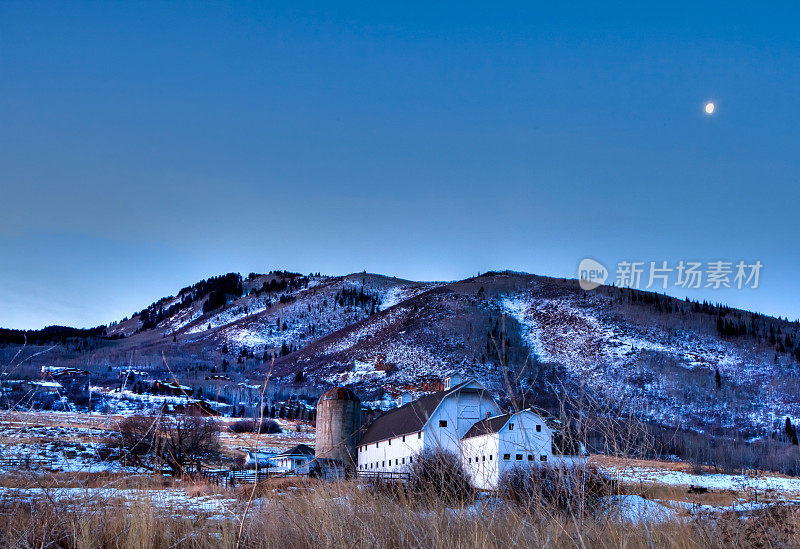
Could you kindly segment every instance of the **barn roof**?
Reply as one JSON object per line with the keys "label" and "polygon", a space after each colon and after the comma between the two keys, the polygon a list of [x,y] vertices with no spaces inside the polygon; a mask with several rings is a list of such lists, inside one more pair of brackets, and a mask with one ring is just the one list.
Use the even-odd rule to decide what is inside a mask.
{"label": "barn roof", "polygon": [[434,411],[446,396],[473,382],[473,380],[469,380],[447,390],[429,394],[386,413],[380,416],[368,426],[358,444],[367,444],[416,432],[421,431]]}
{"label": "barn roof", "polygon": [[507,413],[479,421],[472,426],[462,438],[464,439],[499,432],[514,414],[512,413]]}
{"label": "barn roof", "polygon": [[279,454],[278,453],[277,457],[282,457],[299,455],[308,456],[314,456],[314,449],[304,444],[300,444]]}

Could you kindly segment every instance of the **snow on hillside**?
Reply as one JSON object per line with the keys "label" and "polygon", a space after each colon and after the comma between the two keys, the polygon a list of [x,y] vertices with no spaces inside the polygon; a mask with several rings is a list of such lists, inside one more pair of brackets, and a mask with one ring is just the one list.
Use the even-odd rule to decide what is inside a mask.
{"label": "snow on hillside", "polygon": [[559,362],[581,375],[591,374],[599,362],[610,361],[617,365],[634,363],[641,351],[651,351],[672,354],[688,367],[702,366],[719,368],[725,373],[742,364],[742,359],[736,352],[720,341],[686,332],[679,336],[667,334],[655,328],[651,329],[611,322],[603,308],[604,300],[600,299],[594,301],[591,306],[576,306],[569,298],[547,299],[538,299],[529,294],[503,298],[501,302],[503,309],[526,329],[524,335],[532,350],[541,361]]}
{"label": "snow on hillside", "polygon": [[[163,325],[178,329],[188,326],[185,333],[195,336],[190,342],[214,339],[216,347],[221,347],[223,342],[236,351],[243,349],[257,353],[284,347],[301,348],[318,339],[367,318],[372,311],[367,306],[340,301],[343,292],[362,292],[379,302],[378,310],[383,310],[430,289],[436,284],[418,283],[365,274],[335,279],[312,279],[307,287],[277,295],[245,296],[210,314],[203,315],[198,304],[195,308],[181,311],[172,318],[165,321]],[[357,340],[339,343],[339,349],[345,349],[358,341]]]}
{"label": "snow on hillside", "polygon": [[362,383],[366,381],[373,381],[386,377],[386,371],[376,369],[374,364],[368,362],[356,361],[351,371],[347,371],[329,376],[326,380],[335,385],[348,385],[358,383]]}
{"label": "snow on hillside", "polygon": [[[720,339],[686,330],[665,330],[655,324],[633,324],[612,313],[608,297],[595,294],[583,294],[583,300],[570,295],[553,298],[538,297],[535,291],[509,295],[499,300],[500,309],[520,323],[523,337],[539,362],[551,362],[563,365],[573,381],[584,385],[610,402],[619,403],[643,417],[680,427],[702,430],[713,425],[748,427],[758,430],[768,428],[785,415],[796,416],[800,411],[793,399],[774,393],[775,366],[765,359],[740,347],[735,348]],[[718,369],[728,386],[735,386],[737,392],[717,393],[709,384]]]}
{"label": "snow on hillside", "polygon": [[352,331],[325,348],[324,353],[331,354],[348,350],[363,341],[371,338],[381,331],[402,319],[408,313],[404,309],[399,309],[387,313],[377,321],[372,322]]}
{"label": "snow on hillside", "polygon": [[211,315],[201,323],[189,329],[187,333],[192,334],[227,325],[242,319],[250,315],[264,312],[272,302],[268,297],[260,297],[251,299],[244,303],[227,308],[220,312]]}
{"label": "snow on hillside", "polygon": [[164,327],[168,328],[171,331],[178,330],[200,318],[203,315],[202,310],[198,305],[194,308],[190,308],[180,311],[173,317],[164,322]]}
{"label": "snow on hillside", "polygon": [[433,284],[419,285],[408,287],[395,287],[391,288],[383,295],[380,306],[380,310],[385,310],[406,300],[417,296],[424,292],[441,285],[438,283],[431,283]]}

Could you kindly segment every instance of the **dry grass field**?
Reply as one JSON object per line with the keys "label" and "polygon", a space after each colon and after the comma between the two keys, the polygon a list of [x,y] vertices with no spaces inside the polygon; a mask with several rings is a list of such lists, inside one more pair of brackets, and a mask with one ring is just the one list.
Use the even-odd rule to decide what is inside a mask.
{"label": "dry grass field", "polygon": [[[537,502],[521,505],[487,493],[457,505],[423,495],[376,487],[360,481],[325,482],[303,478],[279,478],[227,488],[210,483],[200,477],[156,475],[102,461],[97,451],[114,433],[122,417],[58,413],[7,413],[0,415],[0,440],[3,457],[33,452],[54,458],[53,467],[7,468],[0,473],[0,546],[5,547],[448,547],[782,547],[800,546],[800,510],[800,480],[765,472],[747,471],[740,475],[718,475],[711,468],[699,473],[688,464],[591,456],[590,466],[619,481],[615,493],[587,512],[551,507]],[[244,448],[285,448],[302,442],[314,444],[314,428],[303,422],[282,422],[283,434],[223,433],[223,452],[230,458],[243,455]]]}
{"label": "dry grass field", "polygon": [[3,497],[0,516],[0,544],[9,547],[56,546],[82,548],[105,547],[421,547],[666,547],[674,548],[749,547],[798,547],[798,511],[791,508],[771,508],[744,515],[725,513],[718,516],[675,516],[670,519],[621,517],[612,512],[599,512],[584,516],[539,505],[521,506],[487,498],[459,506],[444,506],[434,500],[389,494],[350,482],[280,481],[263,482],[248,506],[251,494],[242,488],[222,498],[209,486],[193,485],[185,492],[200,503],[189,507],[179,498],[155,504],[144,488],[129,494],[88,492],[58,499],[58,492],[35,499],[15,500]]}

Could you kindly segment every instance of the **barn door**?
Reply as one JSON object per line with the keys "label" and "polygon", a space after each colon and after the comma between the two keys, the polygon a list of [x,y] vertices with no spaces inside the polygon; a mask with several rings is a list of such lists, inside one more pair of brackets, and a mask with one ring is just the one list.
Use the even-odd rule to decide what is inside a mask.
{"label": "barn door", "polygon": [[458,432],[459,436],[463,436],[469,428],[477,422],[480,418],[480,399],[479,395],[472,393],[461,393],[458,400]]}

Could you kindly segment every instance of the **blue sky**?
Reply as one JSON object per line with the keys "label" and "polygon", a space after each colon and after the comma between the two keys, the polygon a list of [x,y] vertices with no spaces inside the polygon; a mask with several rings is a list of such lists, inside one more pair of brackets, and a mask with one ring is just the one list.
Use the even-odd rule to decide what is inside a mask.
{"label": "blue sky", "polygon": [[[277,268],[338,274],[365,270],[416,279],[450,280],[499,267],[575,278],[578,262],[588,255],[610,266],[621,260],[760,260],[764,265],[758,290],[698,291],[689,295],[792,318],[799,318],[797,236],[800,64],[797,5],[669,3],[664,5],[576,3],[501,3],[297,4],[291,8],[261,3],[70,3],[0,2],[0,281],[0,327],[38,328],[50,324],[89,326],[116,320],[201,278],[230,271],[265,271]],[[708,99],[718,104],[713,117],[702,114]]]}

